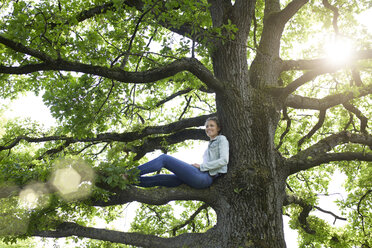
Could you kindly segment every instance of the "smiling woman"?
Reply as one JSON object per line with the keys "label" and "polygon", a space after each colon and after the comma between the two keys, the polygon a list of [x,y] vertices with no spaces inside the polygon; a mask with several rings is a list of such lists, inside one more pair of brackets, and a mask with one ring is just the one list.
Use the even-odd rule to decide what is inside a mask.
{"label": "smiling woman", "polygon": [[[140,177],[138,186],[143,187],[153,187],[157,186],[176,187],[182,184],[186,184],[194,188],[201,189],[209,187],[213,182],[213,180],[223,174],[227,174],[227,166],[229,158],[229,144],[225,136],[220,135],[221,127],[217,118],[218,117],[211,117],[206,120],[205,126],[207,135],[210,139],[208,147],[203,156],[203,164],[194,163],[192,164],[186,163],[171,156],[164,154],[138,167]],[[159,171],[163,168],[165,168],[174,174],[159,174],[151,176],[142,176],[144,175]],[[128,180],[128,175],[123,174],[123,179]]]}

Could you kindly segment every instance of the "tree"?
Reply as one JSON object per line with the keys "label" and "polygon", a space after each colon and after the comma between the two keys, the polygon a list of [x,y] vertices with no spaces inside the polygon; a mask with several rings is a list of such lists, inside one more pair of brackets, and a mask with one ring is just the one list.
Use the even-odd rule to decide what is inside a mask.
{"label": "tree", "polygon": [[[371,180],[372,140],[370,124],[372,83],[370,73],[372,54],[369,31],[358,24],[357,15],[371,7],[370,1],[323,0],[261,1],[248,0],[170,1],[149,0],[41,1],[4,0],[1,6],[0,65],[2,97],[12,99],[20,92],[31,91],[41,95],[59,124],[56,128],[45,130],[33,123],[17,121],[4,124],[1,145],[1,180],[4,185],[1,193],[3,217],[14,231],[1,231],[6,241],[33,236],[61,238],[73,236],[143,247],[285,247],[282,213],[292,216],[291,227],[299,230],[301,247],[371,247]],[[219,178],[209,189],[198,190],[187,187],[143,189],[129,185],[135,181],[135,174],[128,182],[121,179],[120,174],[146,160],[145,155],[154,150],[172,152],[189,140],[208,140],[201,127],[209,115],[217,115],[223,124],[224,132],[230,143],[229,173]],[[159,218],[171,218],[161,206],[176,200],[202,202],[186,203],[196,211],[185,225],[190,227],[195,216],[212,207],[218,219],[214,226],[199,226],[185,233],[174,226],[174,236],[155,231],[127,233],[87,226],[87,221],[98,215],[113,220],[116,207],[134,201],[146,203]],[[346,188],[349,197],[339,203],[343,217],[317,205],[318,194],[327,194],[327,185],[336,169],[347,176]],[[353,40],[355,49],[347,60],[330,61],[322,49],[328,38],[335,42],[330,51],[340,42]],[[338,220],[347,216],[348,224],[338,230],[310,213],[315,209],[332,214]],[[16,207],[17,195],[27,190],[32,193],[34,206],[20,210]],[[16,229],[10,213],[16,213],[24,227]],[[58,185],[67,179],[62,175],[68,175],[68,185]]]}

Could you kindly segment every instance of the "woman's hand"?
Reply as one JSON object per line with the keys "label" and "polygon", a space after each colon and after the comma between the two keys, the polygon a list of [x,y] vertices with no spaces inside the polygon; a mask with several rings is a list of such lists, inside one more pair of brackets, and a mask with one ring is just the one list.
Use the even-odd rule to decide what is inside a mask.
{"label": "woman's hand", "polygon": [[194,163],[191,165],[197,168],[200,169],[200,164]]}

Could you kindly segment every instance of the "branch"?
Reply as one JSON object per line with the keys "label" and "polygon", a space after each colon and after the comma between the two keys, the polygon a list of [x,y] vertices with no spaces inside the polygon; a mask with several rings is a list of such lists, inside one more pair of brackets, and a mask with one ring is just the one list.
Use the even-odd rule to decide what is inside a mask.
{"label": "branch", "polygon": [[[42,61],[46,62],[53,61],[52,57],[49,56],[44,53],[41,52],[31,48],[25,46],[18,42],[16,42],[7,38],[3,37],[5,36],[0,35],[0,43],[3,44],[8,47],[17,52],[18,52],[29,55],[33,57],[37,58]],[[3,70],[1,69],[7,67],[0,66],[0,73],[5,73],[1,71]],[[42,65],[47,65],[45,64],[39,64],[39,66]],[[10,67],[13,68],[20,68],[18,67]],[[35,65],[30,65],[33,66]]]}
{"label": "branch", "polygon": [[323,74],[335,72],[338,68],[337,66],[332,66],[330,67],[326,67],[318,68],[318,69],[306,72],[301,76],[292,82],[284,88],[278,89],[277,90],[282,98],[284,99],[289,95],[298,89],[298,88],[314,79],[318,76]]}
{"label": "branch", "polygon": [[324,213],[332,215],[335,218],[334,223],[335,223],[337,219],[340,220],[346,221],[347,219],[339,216],[330,211],[326,210],[323,209],[317,206],[313,206],[309,204],[303,199],[302,199],[295,195],[289,195],[287,194],[284,200],[284,204],[282,205],[286,206],[292,204],[296,204],[302,207],[303,209],[298,218],[299,221],[301,226],[304,230],[305,231],[310,234],[315,234],[315,231],[311,229],[308,225],[307,220],[307,218],[311,210],[314,208]]}
{"label": "branch", "polygon": [[319,119],[316,125],[310,130],[308,134],[301,138],[298,142],[298,148],[299,150],[304,141],[312,137],[316,131],[320,129],[323,124],[325,120],[326,114],[326,110],[321,110],[319,115]]}
{"label": "branch", "polygon": [[[329,64],[329,60],[326,58],[322,58],[324,59],[304,60],[283,60],[282,62],[282,66],[281,71],[298,70],[313,70],[323,66],[327,66]],[[353,56],[349,61],[353,61],[365,59],[371,59],[372,57],[372,49],[366,49],[368,50],[363,50],[355,52]]]}
{"label": "branch", "polygon": [[323,0],[322,2],[324,6],[328,9],[330,9],[333,13],[333,22],[332,20],[334,30],[337,36],[339,33],[339,31],[337,23],[339,15],[339,11],[338,11],[337,7],[334,6],[330,4],[328,0]]}
{"label": "branch", "polygon": [[284,26],[300,9],[310,0],[293,0],[281,11],[279,13],[276,18],[277,18],[278,22],[279,22]]}
{"label": "branch", "polygon": [[[141,130],[135,132],[119,133],[107,133],[99,134],[95,137],[91,138],[83,138],[79,139],[71,137],[58,136],[54,136],[42,137],[38,138],[25,136],[20,136],[14,139],[14,141],[7,145],[0,146],[0,151],[12,149],[14,147],[19,144],[20,141],[24,140],[31,143],[38,143],[50,141],[65,141],[70,144],[80,142],[109,142],[113,141],[124,142],[131,142],[137,140],[139,140],[151,135],[162,134],[169,134],[180,131],[187,128],[203,126],[207,118],[215,115],[214,114],[210,115],[205,115],[197,117],[185,119],[172,123],[166,125],[158,126],[146,127]],[[186,131],[193,137],[197,136],[200,137],[200,131]],[[188,139],[186,137],[184,140]]]}
{"label": "branch", "polygon": [[122,232],[111,230],[88,227],[81,226],[75,223],[68,222],[64,222],[57,227],[56,230],[42,231],[37,231],[33,233],[33,236],[56,238],[75,236],[88,238],[124,244],[133,245],[139,247],[153,247],[151,248],[159,247],[163,248],[180,247],[194,247],[194,244],[198,242],[202,238],[206,238],[205,236],[209,234],[200,234],[196,233],[190,234],[183,234],[176,237],[170,238],[162,238],[151,235],[142,234],[136,233],[130,233]]}
{"label": "branch", "polygon": [[170,101],[175,98],[184,94],[186,94],[192,91],[194,89],[190,88],[186,88],[186,89],[179,91],[158,102],[155,106],[158,107],[164,104],[165,103]]}
{"label": "branch", "polygon": [[111,192],[115,192],[115,194],[111,196],[107,200],[103,200],[91,199],[92,204],[95,206],[105,207],[107,206],[120,205],[131,202],[135,201],[147,204],[154,205],[164,205],[171,201],[180,200],[197,200],[202,201],[212,206],[216,204],[218,194],[214,190],[213,185],[206,189],[195,189],[185,185],[177,186],[179,187],[169,188],[163,187],[143,189],[138,187],[132,186],[124,190],[117,189],[113,189],[110,186],[101,184],[96,186],[98,186]]}
{"label": "branch", "polygon": [[285,131],[281,134],[280,138],[279,143],[276,148],[278,151],[279,149],[283,143],[284,138],[289,131],[291,126],[291,121],[292,121],[288,115],[287,108],[284,108],[283,111],[283,119],[286,120],[286,127]]}
{"label": "branch", "polygon": [[190,103],[192,99],[192,96],[189,96],[188,99],[186,95],[185,97],[186,102],[186,106],[185,106],[183,111],[179,117],[178,119],[181,120],[186,112],[188,111],[186,110],[190,107]]}
{"label": "branch", "polygon": [[325,97],[321,99],[305,97],[297,95],[289,95],[286,100],[285,106],[297,109],[309,109],[318,110],[327,109],[337,105],[342,104],[356,98],[362,97],[367,95],[372,94],[372,84],[358,88],[359,94],[355,94],[353,90],[346,91],[346,92],[333,95]]}
{"label": "branch", "polygon": [[360,199],[357,205],[357,211],[361,218],[362,225],[362,229],[364,233],[365,234],[366,234],[365,231],[365,227],[364,218],[365,216],[361,213],[360,208],[360,206],[362,202],[366,197],[368,194],[372,193],[372,191],[370,188]]}
{"label": "branch", "polygon": [[142,20],[145,16],[145,15],[151,11],[156,4],[154,6],[147,10],[142,13],[137,22],[131,38],[127,49],[125,53],[124,51],[125,56],[122,61],[120,68],[124,69],[129,57],[129,53],[132,48],[132,45],[138,31],[140,24]]}
{"label": "branch", "polygon": [[360,87],[363,85],[360,74],[359,70],[355,67],[353,67],[352,70],[352,79],[350,84],[351,86],[354,85]]}
{"label": "branch", "polygon": [[281,6],[279,0],[265,0],[264,19],[264,24],[261,36],[261,38],[257,55],[255,59],[252,63],[251,70],[263,70],[260,68],[262,63],[266,64],[267,63],[274,60],[279,63],[275,63],[275,73],[280,73],[276,71],[280,69],[281,65],[279,60],[280,42],[285,25],[290,18],[295,15],[302,6],[308,2],[308,0],[294,0],[287,5],[283,10],[280,10]]}
{"label": "branch", "polygon": [[317,166],[323,164],[336,161],[352,161],[356,160],[363,161],[372,161],[372,153],[356,152],[346,152],[342,153],[332,153],[312,154],[317,157],[313,157],[309,156],[308,159],[296,160],[292,159],[286,163],[289,168],[289,175],[294,174],[302,170],[306,170]]}
{"label": "branch", "polygon": [[302,210],[298,217],[298,220],[300,224],[304,231],[310,234],[315,234],[316,232],[312,229],[310,228],[308,223],[307,221],[307,217],[308,217],[310,212],[313,208],[313,206],[309,204],[304,200],[294,195],[286,195],[283,205],[297,204],[298,205],[302,207]]}
{"label": "branch", "polygon": [[372,147],[372,135],[365,135],[355,134],[348,132],[344,131],[337,134],[334,134],[328,137],[327,137],[303,151],[298,153],[290,158],[285,162],[288,170],[288,175],[317,166],[321,164],[326,163],[333,161],[350,161],[354,160],[367,161],[372,161],[372,153],[353,152],[335,153],[327,153],[335,147],[339,145],[344,144],[349,142],[358,144],[365,145]]}
{"label": "branch", "polygon": [[346,101],[343,105],[347,110],[355,114],[360,120],[360,126],[361,132],[366,134],[368,133],[366,129],[368,125],[368,119],[364,116],[360,110],[351,104],[347,102]]}
{"label": "branch", "polygon": [[131,72],[125,71],[119,68],[110,68],[85,64],[77,62],[71,62],[60,58],[54,59],[44,53],[25,46],[21,43],[10,40],[0,35],[0,43],[1,43],[17,52],[29,55],[48,63],[32,64],[15,67],[9,67],[0,65],[0,73],[9,74],[28,74],[33,72],[42,71],[58,70],[80,72],[103,77],[126,83],[148,83],[153,82],[173,76],[180,72],[189,71],[207,85],[213,89],[222,89],[222,84],[201,62],[194,58],[184,58],[176,60],[169,64],[158,68],[140,72]]}
{"label": "branch", "polygon": [[69,143],[74,143],[78,141],[72,138],[60,136],[51,136],[38,138],[25,136],[19,136],[12,141],[9,145],[0,146],[0,151],[6,150],[10,150],[11,149],[17,145],[23,140],[28,142],[31,143],[38,143],[50,141],[65,141]]}
{"label": "branch", "polygon": [[208,205],[206,204],[204,204],[198,208],[189,218],[188,220],[181,224],[176,226],[177,227],[172,228],[172,232],[173,236],[176,236],[176,231],[177,231],[182,228],[191,223],[202,210],[206,210],[208,209]]}
{"label": "branch", "polygon": [[324,213],[332,215],[335,219],[333,223],[334,225],[337,219],[345,221],[347,221],[347,219],[343,217],[341,217],[337,215],[330,211],[326,210],[323,209],[317,206],[315,206],[313,207],[320,211]]}
{"label": "branch", "polygon": [[[201,62],[194,58],[183,58],[158,68],[140,72],[131,72],[125,71],[119,68],[106,68],[108,67],[90,65],[77,62],[72,62],[61,59],[51,60],[51,58],[46,56],[44,57],[38,54],[33,54],[48,61],[48,63],[33,64],[16,67],[9,67],[0,65],[0,73],[9,74],[27,74],[39,71],[70,71],[84,73],[103,77],[125,83],[133,83],[142,84],[154,82],[176,75],[176,74],[184,71],[188,71],[194,75],[209,87],[217,91],[222,91],[222,83],[217,79],[214,76]],[[22,49],[18,49],[17,52],[22,52]],[[27,54],[31,53],[30,50]]]}
{"label": "branch", "polygon": [[[195,23],[185,23],[178,27],[174,27],[171,23],[164,20],[158,20],[158,23],[169,30],[178,34],[182,36],[187,36],[194,40],[198,39],[200,42],[207,34],[207,30],[203,29],[199,27],[194,29]],[[113,2],[110,1],[101,5],[93,7],[87,10],[84,10],[76,15],[76,17],[72,17],[79,23],[98,15],[103,14],[110,10],[115,11],[116,9]],[[126,0],[128,1],[123,1],[123,5],[127,5],[127,6],[136,8],[139,12],[143,12],[145,6],[144,1],[140,0]],[[59,24],[54,23],[50,24],[53,29]],[[70,21],[67,21],[62,24],[65,25],[70,25]],[[162,11],[167,12],[170,10],[163,8]],[[195,32],[195,30],[199,30],[199,32]]]}

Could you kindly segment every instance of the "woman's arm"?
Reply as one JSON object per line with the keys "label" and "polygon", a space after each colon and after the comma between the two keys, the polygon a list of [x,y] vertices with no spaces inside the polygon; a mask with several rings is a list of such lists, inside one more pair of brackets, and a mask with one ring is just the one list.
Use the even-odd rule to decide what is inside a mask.
{"label": "woman's arm", "polygon": [[191,165],[197,168],[200,168],[200,164],[196,163],[194,163]]}

